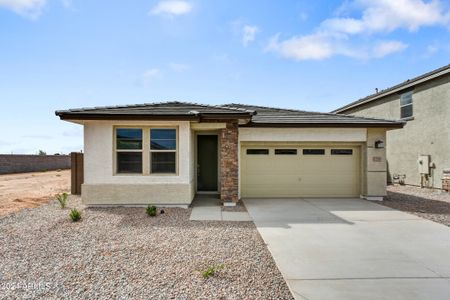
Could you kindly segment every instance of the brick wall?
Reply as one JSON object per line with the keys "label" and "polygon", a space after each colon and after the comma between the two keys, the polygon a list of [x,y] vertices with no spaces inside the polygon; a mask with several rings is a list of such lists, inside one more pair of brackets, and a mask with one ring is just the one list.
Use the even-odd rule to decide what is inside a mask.
{"label": "brick wall", "polygon": [[226,128],[222,129],[220,136],[220,158],[221,171],[220,169],[221,178],[220,197],[223,202],[238,202],[238,122],[231,122],[226,124]]}
{"label": "brick wall", "polygon": [[32,172],[52,170],[63,169],[70,169],[71,165],[70,156],[66,155],[18,155],[0,154],[0,174],[18,173],[27,172]]}

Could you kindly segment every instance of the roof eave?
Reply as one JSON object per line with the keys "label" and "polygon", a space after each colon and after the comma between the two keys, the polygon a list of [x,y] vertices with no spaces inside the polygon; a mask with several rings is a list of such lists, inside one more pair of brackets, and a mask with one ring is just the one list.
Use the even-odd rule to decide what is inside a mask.
{"label": "roof eave", "polygon": [[326,128],[386,128],[395,129],[404,128],[404,122],[388,123],[328,123],[260,123],[250,122],[239,127],[250,127],[273,128],[311,128],[315,127]]}
{"label": "roof eave", "polygon": [[152,120],[189,121],[214,120],[226,120],[243,119],[247,119],[251,118],[252,114],[247,112],[243,113],[236,113],[214,114],[198,114],[164,115],[132,114],[105,114],[79,113],[56,111],[55,114],[57,116],[62,120]]}

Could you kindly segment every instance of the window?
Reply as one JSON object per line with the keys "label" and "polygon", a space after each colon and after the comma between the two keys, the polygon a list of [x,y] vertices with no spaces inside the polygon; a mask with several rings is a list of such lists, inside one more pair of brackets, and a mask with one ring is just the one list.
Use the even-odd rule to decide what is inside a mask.
{"label": "window", "polygon": [[412,94],[413,94],[412,90],[401,95],[400,100],[400,108],[401,118],[408,118],[413,116],[413,109]]}
{"label": "window", "polygon": [[269,154],[269,150],[267,149],[247,149],[246,153],[248,154],[246,155],[267,155]]}
{"label": "window", "polygon": [[351,149],[331,149],[331,155],[351,155],[353,154],[353,150]]}
{"label": "window", "polygon": [[176,129],[150,129],[150,173],[176,173],[176,154],[177,146]]}
{"label": "window", "polygon": [[297,155],[297,149],[275,149],[275,155]]}
{"label": "window", "polygon": [[325,149],[303,149],[303,155],[324,155],[325,153]]}
{"label": "window", "polygon": [[116,137],[117,173],[138,173],[142,174],[142,129],[128,128],[118,128],[116,131]]}

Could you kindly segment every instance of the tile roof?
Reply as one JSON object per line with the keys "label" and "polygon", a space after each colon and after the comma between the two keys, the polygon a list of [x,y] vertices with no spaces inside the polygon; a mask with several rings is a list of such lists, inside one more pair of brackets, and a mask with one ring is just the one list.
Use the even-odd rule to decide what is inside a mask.
{"label": "tile roof", "polygon": [[65,120],[92,120],[106,119],[113,120],[117,119],[136,120],[144,120],[155,119],[162,120],[167,119],[190,120],[194,121],[208,118],[215,119],[248,119],[249,121],[245,126],[286,127],[318,127],[322,126],[357,127],[402,127],[404,123],[397,121],[369,118],[365,118],[327,113],[310,112],[292,109],[286,109],[242,104],[210,105],[173,101],[175,102],[150,103],[137,105],[111,106],[73,109],[56,111],[55,114]]}
{"label": "tile roof", "polygon": [[332,113],[341,113],[347,110],[376,100],[394,93],[399,92],[406,89],[411,88],[419,84],[439,77],[450,73],[450,64],[434,70],[419,76],[405,81],[401,83],[396,85],[380,91],[376,93],[357,100],[337,109],[333,110]]}
{"label": "tile roof", "polygon": [[322,126],[331,125],[345,127],[375,127],[379,126],[394,127],[402,127],[404,123],[400,121],[371,118],[359,117],[329,113],[314,112],[292,109],[286,109],[251,105],[237,104],[234,103],[223,105],[225,107],[241,108],[255,111],[258,113],[252,117],[251,122],[247,125],[252,126],[262,126],[269,127],[273,125],[290,126],[294,125],[315,127],[320,125]]}

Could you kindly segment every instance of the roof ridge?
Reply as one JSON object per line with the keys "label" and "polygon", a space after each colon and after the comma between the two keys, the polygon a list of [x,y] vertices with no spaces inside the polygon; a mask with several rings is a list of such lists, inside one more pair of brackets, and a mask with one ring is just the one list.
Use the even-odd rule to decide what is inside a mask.
{"label": "roof ridge", "polygon": [[61,112],[65,111],[69,112],[86,111],[90,111],[100,109],[113,109],[130,108],[134,108],[152,106],[158,106],[166,104],[178,104],[191,105],[209,108],[214,108],[225,109],[234,111],[238,111],[250,113],[256,113],[252,110],[249,110],[241,108],[234,107],[224,107],[220,105],[211,105],[199,103],[191,102],[186,102],[174,100],[172,101],[149,102],[138,104],[111,105],[107,106],[103,106],[83,107],[56,111]]}
{"label": "roof ridge", "polygon": [[286,111],[299,112],[304,112],[308,113],[309,111],[302,110],[289,108],[272,107],[266,106],[257,105],[249,104],[235,103],[231,103],[229,104],[225,104],[222,106],[227,106],[238,105],[246,107],[246,106],[250,106],[259,108],[272,109],[282,110]]}

